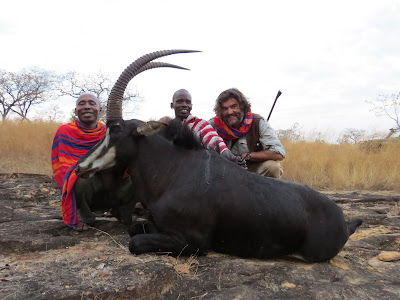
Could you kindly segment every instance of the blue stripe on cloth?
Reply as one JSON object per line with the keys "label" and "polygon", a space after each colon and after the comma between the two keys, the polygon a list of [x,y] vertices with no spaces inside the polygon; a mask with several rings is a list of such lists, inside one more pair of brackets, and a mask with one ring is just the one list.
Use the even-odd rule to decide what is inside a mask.
{"label": "blue stripe on cloth", "polygon": [[59,141],[55,141],[57,142],[54,142],[52,146],[52,150],[53,150],[59,146]]}
{"label": "blue stripe on cloth", "polygon": [[94,141],[84,141],[78,140],[66,135],[61,134],[57,137],[59,137],[59,139],[66,140],[70,140],[72,142],[76,142],[80,144],[95,144],[103,138],[98,139]]}
{"label": "blue stripe on cloth", "polygon": [[71,172],[75,170],[75,165],[71,167],[67,170],[65,177],[64,175],[64,177],[62,181],[62,187],[64,186],[66,179],[68,179],[71,173]]}
{"label": "blue stripe on cloth", "polygon": [[82,143],[75,143],[72,141],[71,141],[64,139],[60,139],[58,143],[58,144],[60,143],[63,145],[71,147],[76,149],[80,149],[89,150],[100,141],[100,140],[89,143],[86,143],[86,145],[82,145]]}
{"label": "blue stripe on cloth", "polygon": [[68,153],[64,151],[61,151],[60,149],[59,153],[62,153],[66,155],[67,156],[79,158],[82,157],[80,155],[76,155],[69,153]]}

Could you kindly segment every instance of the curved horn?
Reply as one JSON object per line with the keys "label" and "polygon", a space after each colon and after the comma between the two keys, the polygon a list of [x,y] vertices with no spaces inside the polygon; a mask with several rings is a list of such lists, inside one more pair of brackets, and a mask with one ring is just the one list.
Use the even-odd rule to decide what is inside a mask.
{"label": "curved horn", "polygon": [[121,74],[117,81],[114,85],[109,96],[107,104],[107,121],[112,120],[118,119],[122,119],[122,102],[124,93],[128,83],[135,76],[140,73],[144,71],[152,68],[163,67],[170,67],[184,69],[184,68],[170,64],[162,63],[154,64],[148,64],[153,60],[164,56],[181,53],[185,53],[200,52],[195,50],[164,50],[162,51],[158,51],[147,54],[139,58],[129,65]]}
{"label": "curved horn", "polygon": [[167,67],[179,69],[186,70],[191,70],[187,68],[186,68],[173,64],[161,62],[149,62],[142,67],[138,69],[134,76],[138,75],[140,73],[150,69],[156,68]]}

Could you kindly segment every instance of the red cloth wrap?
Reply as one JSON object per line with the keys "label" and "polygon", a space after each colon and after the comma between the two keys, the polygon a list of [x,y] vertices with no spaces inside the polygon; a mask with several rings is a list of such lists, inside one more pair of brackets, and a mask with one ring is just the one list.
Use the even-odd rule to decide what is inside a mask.
{"label": "red cloth wrap", "polygon": [[103,139],[106,131],[106,125],[100,122],[97,123],[97,128],[91,129],[82,127],[77,120],[59,127],[54,137],[51,154],[52,166],[54,177],[59,187],[62,200],[62,216],[65,223],[71,227],[78,227],[82,225],[78,217],[75,196],[73,188],[78,177],[75,172],[76,162],[83,156],[101,140]]}
{"label": "red cloth wrap", "polygon": [[239,129],[237,129],[227,125],[219,116],[215,116],[214,118],[214,122],[216,130],[218,133],[223,139],[226,144],[228,142],[226,141],[237,139],[245,135],[251,127],[251,125],[253,121],[253,114],[252,116],[251,110],[249,110],[244,119]]}

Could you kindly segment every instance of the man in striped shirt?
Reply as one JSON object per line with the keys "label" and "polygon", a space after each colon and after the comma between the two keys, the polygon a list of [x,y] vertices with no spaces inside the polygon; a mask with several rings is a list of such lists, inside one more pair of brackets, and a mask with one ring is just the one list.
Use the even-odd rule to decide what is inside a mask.
{"label": "man in striped shirt", "polygon": [[[184,89],[180,89],[174,93],[171,104],[171,109],[175,110],[175,118],[186,124],[191,129],[195,136],[197,136],[204,147],[217,151],[221,156],[242,166],[245,167],[245,161],[239,156],[235,156],[227,147],[225,143],[212,126],[205,120],[196,117],[190,114],[192,107],[192,98],[190,93]],[[164,117],[159,120],[166,122],[171,121],[170,117]]]}

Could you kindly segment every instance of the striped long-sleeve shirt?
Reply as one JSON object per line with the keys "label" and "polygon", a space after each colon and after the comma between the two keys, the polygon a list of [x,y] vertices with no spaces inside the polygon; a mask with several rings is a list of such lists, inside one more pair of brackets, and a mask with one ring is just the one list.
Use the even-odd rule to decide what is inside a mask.
{"label": "striped long-sleeve shirt", "polygon": [[217,152],[221,153],[228,149],[225,143],[212,126],[205,120],[196,117],[191,115],[189,115],[184,121],[192,131],[199,139],[204,146],[208,149],[216,150]]}

